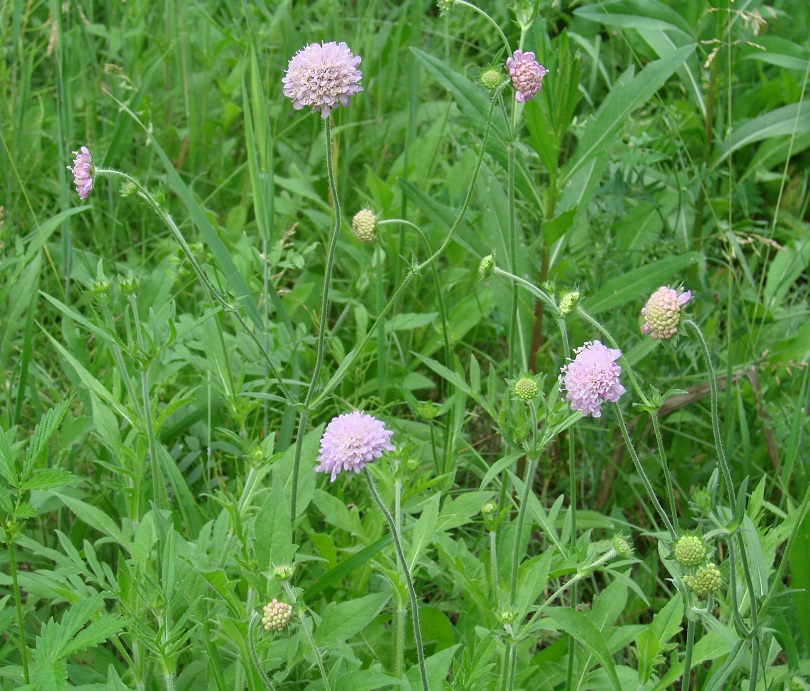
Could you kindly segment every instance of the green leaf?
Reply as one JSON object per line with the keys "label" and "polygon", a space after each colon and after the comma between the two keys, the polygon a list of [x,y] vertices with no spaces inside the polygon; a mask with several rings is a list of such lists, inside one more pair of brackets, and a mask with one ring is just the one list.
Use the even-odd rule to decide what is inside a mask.
{"label": "green leaf", "polygon": [[331,601],[327,606],[320,623],[315,633],[315,640],[318,646],[327,647],[336,645],[355,636],[380,614],[391,596],[384,593],[376,593],[358,599],[336,603]]}
{"label": "green leaf", "polygon": [[679,13],[656,0],[605,0],[596,4],[575,9],[574,14],[583,18],[608,25],[640,30],[649,29],[678,32],[689,38],[694,38],[693,33],[688,21]]}
{"label": "green leaf", "polygon": [[669,55],[647,65],[637,76],[633,77],[633,67],[629,68],[617,81],[589,123],[569,163],[563,184],[570,182],[573,175],[596,156],[610,143],[614,140],[614,136],[625,124],[635,110],[649,101],[652,96],[689,57],[694,52],[695,46],[691,45],[676,50]]}
{"label": "green leaf", "polygon": [[11,485],[16,487],[18,480],[16,468],[10,444],[4,429],[0,426],[0,475]]}
{"label": "green leaf", "polygon": [[555,608],[549,612],[549,617],[559,628],[573,637],[591,653],[601,664],[616,691],[622,691],[622,687],[619,681],[613,661],[602,634],[586,616],[580,612],[569,608]]}
{"label": "green leaf", "polygon": [[434,534],[437,527],[437,520],[439,513],[439,505],[441,497],[441,493],[435,493],[431,497],[425,504],[419,518],[414,524],[409,549],[404,550],[412,573],[416,565],[421,554],[433,540]]}
{"label": "green leaf", "polygon": [[665,258],[607,280],[602,286],[585,304],[589,313],[596,314],[621,306],[632,300],[640,301],[654,290],[663,285],[673,277],[682,273],[685,269],[694,264],[703,261],[703,255],[696,252],[688,252],[681,255]]}
{"label": "green leaf", "polygon": [[105,513],[96,507],[77,498],[67,495],[55,490],[51,490],[77,517],[91,527],[113,539],[120,545],[128,549],[128,545],[124,538],[123,534],[117,524]]}
{"label": "green leaf", "polygon": [[280,478],[274,473],[270,491],[266,493],[264,501],[254,520],[254,534],[255,540],[254,547],[259,569],[263,572],[269,569],[271,564],[275,565],[290,564],[293,556],[292,539],[292,522],[290,518],[290,506]]}
{"label": "green leaf", "polygon": [[796,281],[805,271],[810,261],[810,239],[806,238],[802,241],[798,241],[785,247],[777,253],[769,264],[766,283],[763,292],[763,302],[767,309],[773,309],[779,307],[790,289]]}
{"label": "green leaf", "polygon": [[338,564],[332,569],[312,583],[304,592],[304,599],[309,599],[329,588],[336,586],[343,578],[357,569],[362,567],[391,542],[392,537],[388,534]]}
{"label": "green leaf", "polygon": [[23,475],[24,479],[32,471],[34,464],[38,458],[45,450],[50,439],[56,431],[67,411],[70,401],[67,400],[46,412],[35,428],[27,449]]}
{"label": "green leaf", "polygon": [[712,163],[714,169],[723,162],[730,154],[747,145],[775,137],[784,136],[794,136],[810,132],[810,100],[782,107],[755,118],[734,130]]}
{"label": "green leaf", "polygon": [[660,648],[660,642],[650,628],[646,628],[637,635],[636,640],[637,655],[639,666],[638,672],[640,685],[646,684],[649,680],[654,666],[664,660],[659,656]]}
{"label": "green leaf", "polygon": [[366,669],[342,674],[338,679],[334,687],[335,691],[369,691],[383,687],[400,686],[404,686],[404,681],[377,671]]}
{"label": "green leaf", "polygon": [[33,490],[42,490],[55,488],[78,482],[80,479],[68,471],[60,468],[50,468],[36,473],[20,485],[20,491]]}
{"label": "green leaf", "polygon": [[[456,652],[461,646],[457,644],[426,658],[425,663],[429,689],[437,690],[445,688],[444,681],[449,671]],[[412,689],[422,689],[419,667],[415,665],[408,670],[407,677]]]}

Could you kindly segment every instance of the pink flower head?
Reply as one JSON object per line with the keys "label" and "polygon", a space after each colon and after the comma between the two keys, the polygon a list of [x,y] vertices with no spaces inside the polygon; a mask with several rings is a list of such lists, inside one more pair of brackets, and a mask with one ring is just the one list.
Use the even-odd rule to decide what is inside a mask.
{"label": "pink flower head", "polygon": [[352,54],[345,42],[328,42],[320,44],[313,43],[298,51],[289,62],[287,70],[283,79],[283,94],[292,100],[294,109],[300,110],[305,106],[311,106],[316,110],[320,110],[322,118],[327,118],[333,108],[349,105],[350,97],[363,90],[360,84],[362,73],[357,67],[361,61],[361,57]]}
{"label": "pink flower head", "polygon": [[607,348],[599,340],[587,343],[575,350],[576,358],[562,369],[561,384],[566,391],[566,397],[570,402],[571,409],[580,411],[586,416],[601,417],[601,404],[606,401],[616,402],[625,391],[619,380],[622,368],[614,362],[622,355],[620,350]]}
{"label": "pink flower head", "polygon": [[318,472],[331,473],[331,482],[335,481],[337,474],[343,470],[359,473],[367,463],[381,457],[384,451],[390,451],[396,448],[389,442],[393,432],[386,430],[384,423],[365,413],[358,411],[354,411],[334,417],[326,427],[320,442],[319,464],[314,470]]}
{"label": "pink flower head", "polygon": [[641,311],[644,321],[641,327],[641,332],[655,339],[670,339],[677,333],[677,329],[680,319],[680,309],[691,300],[691,291],[680,292],[662,285],[657,291],[653,293]]}
{"label": "pink flower head", "polygon": [[516,50],[511,57],[506,60],[506,66],[512,81],[515,92],[515,100],[521,103],[531,100],[537,92],[541,90],[543,77],[547,74],[546,68],[538,63],[533,52],[523,52]]}
{"label": "pink flower head", "polygon": [[79,151],[72,152],[75,156],[73,163],[73,167],[68,166],[67,169],[73,173],[74,181],[79,198],[83,201],[87,199],[93,188],[93,163],[91,155],[88,149],[83,145]]}

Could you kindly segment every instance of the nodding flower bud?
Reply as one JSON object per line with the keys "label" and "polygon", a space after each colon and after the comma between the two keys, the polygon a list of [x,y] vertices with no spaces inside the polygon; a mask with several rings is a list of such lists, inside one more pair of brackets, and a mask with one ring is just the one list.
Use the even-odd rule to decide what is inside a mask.
{"label": "nodding flower bud", "polygon": [[620,557],[628,558],[633,557],[634,549],[626,537],[623,534],[619,533],[613,537],[613,548]]}
{"label": "nodding flower bud", "polygon": [[293,575],[293,570],[292,566],[284,564],[286,565],[280,565],[275,567],[273,573],[273,577],[277,580],[290,580]]}
{"label": "nodding flower bud", "polygon": [[424,420],[432,420],[436,418],[441,409],[433,401],[426,401],[418,404],[415,413]]}
{"label": "nodding flower bud", "polygon": [[376,216],[369,209],[361,209],[353,218],[351,223],[353,232],[356,238],[362,242],[370,243],[374,241],[377,222]]}
{"label": "nodding flower bud", "polygon": [[705,567],[698,567],[694,576],[686,575],[683,578],[684,583],[696,593],[700,596],[704,597],[718,590],[722,587],[722,574],[716,567],[714,563],[710,563]]}
{"label": "nodding flower bud", "polygon": [[279,632],[286,628],[290,621],[292,613],[292,608],[289,604],[281,602],[274,598],[271,602],[266,605],[263,609],[264,614],[262,618],[262,623],[266,631],[274,631]]}
{"label": "nodding flower bud", "polygon": [[491,68],[482,72],[480,79],[482,85],[489,90],[495,90],[500,85],[503,80],[501,73],[495,69]]}
{"label": "nodding flower bud", "polygon": [[524,376],[516,381],[513,388],[515,395],[523,401],[529,401],[537,395],[539,388],[537,383],[531,376]]}
{"label": "nodding flower bud", "polygon": [[682,565],[688,567],[698,566],[705,561],[707,554],[707,549],[705,544],[701,537],[694,535],[684,535],[676,542],[674,550],[675,556],[678,562]]}
{"label": "nodding flower bud", "polygon": [[481,259],[478,270],[478,278],[481,283],[488,278],[492,273],[494,269],[494,259],[493,255],[487,255]]}
{"label": "nodding flower bud", "polygon": [[559,305],[560,313],[564,316],[566,316],[573,312],[578,306],[580,298],[580,292],[576,291],[572,291],[564,295],[561,299]]}

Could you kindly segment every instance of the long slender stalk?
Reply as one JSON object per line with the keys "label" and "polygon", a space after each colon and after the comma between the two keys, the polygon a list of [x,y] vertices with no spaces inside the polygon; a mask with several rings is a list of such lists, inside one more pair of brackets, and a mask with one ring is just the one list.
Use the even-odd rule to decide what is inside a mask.
{"label": "long slender stalk", "polygon": [[[153,486],[153,494],[158,509],[166,509],[169,505],[165,482],[158,459],[154,433],[148,382],[149,363],[148,360],[142,364],[141,373],[141,385],[142,405],[144,420],[144,425],[150,459],[150,468]],[[137,307],[136,295],[129,295],[129,300],[136,333],[137,344],[140,351],[145,356],[145,345]]]}
{"label": "long slender stalk", "polygon": [[613,403],[617,416],[624,441],[634,463],[636,470],[641,478],[648,495],[659,516],[669,532],[673,540],[678,537],[673,525],[662,506],[657,496],[636,452],[631,439],[620,407],[618,403]]}
{"label": "long slender stalk", "polygon": [[216,288],[207,276],[197,261],[191,249],[171,216],[163,209],[158,201],[140,181],[126,173],[117,170],[96,167],[94,172],[98,175],[117,176],[133,184],[137,190],[137,195],[147,203],[165,224],[190,263],[198,279],[210,296],[220,304],[226,312],[232,313],[248,336],[254,341],[288,404],[293,405],[297,402],[285,384],[277,368],[273,363],[267,350],[259,337],[249,326],[240,313],[238,307],[234,305],[223,295]]}
{"label": "long slender stalk", "polygon": [[332,273],[341,223],[341,208],[336,184],[332,151],[332,139],[331,118],[326,118],[324,131],[325,135],[327,177],[334,207],[333,224],[324,272],[320,320],[318,327],[318,333],[315,364],[310,382],[300,415],[294,455],[291,484],[290,512],[292,520],[296,519],[298,481],[300,470],[300,463],[303,441],[315,391],[319,378],[324,356],[326,332],[328,328],[329,300]]}
{"label": "long slender stalk", "polygon": [[667,495],[673,525],[677,528],[678,522],[678,517],[672,481],[667,462],[657,412],[651,411],[649,413],[655,435],[659,459],[662,469],[664,475]]}
{"label": "long slender stalk", "polygon": [[379,494],[369,472],[364,472],[363,475],[370,493],[383,515],[389,527],[399,562],[405,578],[411,605],[413,626],[423,691],[430,691],[427,678],[423,645],[420,626],[418,608],[419,603],[414,585],[410,574],[410,570],[402,548],[400,536],[394,519]]}
{"label": "long slender stalk", "polygon": [[696,622],[693,618],[688,618],[687,623],[687,644],[684,659],[683,674],[682,678],[681,691],[689,691],[691,683],[691,673],[692,657],[694,645]]}
{"label": "long slender stalk", "polygon": [[248,641],[250,653],[255,667],[267,689],[271,691],[276,691],[274,686],[264,671],[256,649],[255,636],[256,629],[261,618],[258,612],[254,612],[250,620],[248,630]]}
{"label": "long slender stalk", "polygon": [[529,496],[533,482],[534,471],[538,460],[536,457],[532,457],[527,465],[521,501],[518,511],[514,543],[512,565],[510,575],[510,588],[509,593],[510,605],[514,605],[515,601],[520,560],[521,556],[519,548],[521,536],[527,508],[529,501]]}
{"label": "long slender stalk", "polygon": [[[470,205],[491,129],[492,120],[497,97],[500,92],[509,82],[504,82],[493,95],[488,113],[480,150],[472,175],[469,187],[460,211],[449,231],[440,245],[425,261],[414,266],[408,271],[395,292],[364,337],[340,365],[341,369],[347,371],[359,356],[370,339],[375,335],[378,324],[384,319],[415,276],[423,271],[442,255],[447,247],[452,241]],[[330,385],[324,387],[312,402],[312,409],[317,408],[330,393],[337,383],[333,381]]]}
{"label": "long slender stalk", "polygon": [[9,558],[12,581],[12,585],[15,601],[15,605],[19,636],[19,645],[22,662],[24,680],[26,684],[30,683],[29,675],[28,654],[25,641],[24,620],[22,609],[21,598],[17,575],[17,566],[15,554],[13,538],[9,535],[8,546]]}
{"label": "long slender stalk", "polygon": [[[331,687],[320,650],[315,641],[306,612],[303,610],[298,612],[298,616],[303,630],[315,657],[322,679],[324,685],[325,691],[331,691]],[[297,596],[292,586],[286,581],[282,581],[283,588],[294,610],[296,610]]]}

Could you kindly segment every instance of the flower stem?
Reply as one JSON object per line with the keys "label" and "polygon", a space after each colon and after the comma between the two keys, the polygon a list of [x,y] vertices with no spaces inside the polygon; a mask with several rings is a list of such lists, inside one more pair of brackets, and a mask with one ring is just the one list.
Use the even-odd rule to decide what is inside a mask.
{"label": "flower stem", "polygon": [[509,42],[500,27],[490,15],[480,8],[473,4],[464,0],[455,0],[455,4],[467,7],[473,10],[481,15],[489,21],[495,29],[503,42],[507,52],[510,56],[512,53]]}
{"label": "flower stem", "polygon": [[627,448],[644,485],[650,499],[673,540],[677,539],[677,534],[670,520],[659,501],[655,492],[635,450],[631,439],[620,407],[618,403],[613,403],[618,418],[621,431]]}
{"label": "flower stem", "polygon": [[[322,679],[325,691],[331,691],[331,687],[328,676],[325,669],[321,653],[316,643],[311,629],[309,625],[309,619],[304,608],[296,613],[300,621],[302,630],[303,630],[315,657]],[[295,591],[287,581],[282,581],[283,587],[288,598],[296,611],[297,597]]]}
{"label": "flower stem", "polygon": [[659,458],[665,480],[667,496],[671,515],[674,527],[678,526],[678,517],[671,475],[668,466],[662,438],[657,411],[650,411],[649,413],[655,435]]}
{"label": "flower stem", "polygon": [[409,567],[403,551],[396,524],[393,517],[380,496],[370,475],[368,471],[363,473],[369,492],[382,513],[390,529],[397,556],[405,578],[411,605],[413,625],[423,691],[429,691],[419,617],[417,596],[411,576]]}
{"label": "flower stem", "polygon": [[509,593],[510,601],[510,605],[514,605],[516,597],[518,574],[521,555],[519,551],[521,535],[523,528],[529,497],[533,482],[534,471],[537,463],[538,458],[532,457],[527,465],[521,501],[518,511],[514,543],[512,564],[510,576],[510,588]]}
{"label": "flower stem", "polygon": [[324,122],[325,126],[326,161],[327,175],[334,208],[333,224],[324,272],[320,319],[319,323],[315,364],[299,420],[292,471],[290,507],[291,518],[294,522],[296,518],[298,484],[303,438],[306,432],[306,425],[310,412],[313,408],[312,402],[319,378],[324,356],[326,331],[328,327],[329,299],[332,273],[341,223],[341,208],[336,184],[332,151],[332,139],[331,118],[326,118]]}
{"label": "flower stem", "polygon": [[8,539],[8,546],[10,567],[15,603],[16,614],[19,634],[19,645],[22,662],[24,680],[26,684],[30,683],[29,675],[28,654],[25,641],[24,620],[22,609],[20,590],[17,577],[17,565],[15,556],[14,543],[13,539],[9,534]]}
{"label": "flower stem", "polygon": [[687,620],[687,641],[684,661],[681,691],[689,691],[691,683],[691,669],[695,635],[696,623],[695,619],[690,616]]}
{"label": "flower stem", "polygon": [[136,187],[138,196],[144,200],[162,220],[169,230],[190,263],[198,279],[212,298],[220,304],[226,312],[232,312],[242,328],[255,343],[267,364],[288,404],[293,405],[297,402],[288,389],[276,367],[273,363],[267,350],[262,343],[259,337],[249,326],[241,315],[237,306],[235,306],[216,289],[195,258],[192,251],[173,219],[161,206],[157,200],[140,181],[126,173],[113,169],[95,168],[95,174],[120,177],[131,183]]}
{"label": "flower stem", "polygon": [[[466,196],[459,214],[437,250],[430,255],[425,261],[412,267],[405,276],[395,292],[364,337],[348,355],[340,365],[340,370],[347,371],[362,352],[365,346],[376,333],[378,324],[383,320],[410,283],[414,276],[420,273],[442,255],[452,240],[468,209],[472,199],[475,186],[485,152],[491,127],[495,104],[499,93],[509,82],[505,81],[493,95],[488,113],[481,146]],[[316,408],[330,393],[337,384],[336,377],[333,377],[333,381],[322,389],[312,402],[311,409]]]}
{"label": "flower stem", "polygon": [[271,691],[275,691],[275,687],[269,679],[263,669],[257,653],[255,638],[256,629],[260,620],[260,616],[258,612],[254,612],[249,622],[248,635],[248,641],[250,653],[255,667],[267,689]]}

